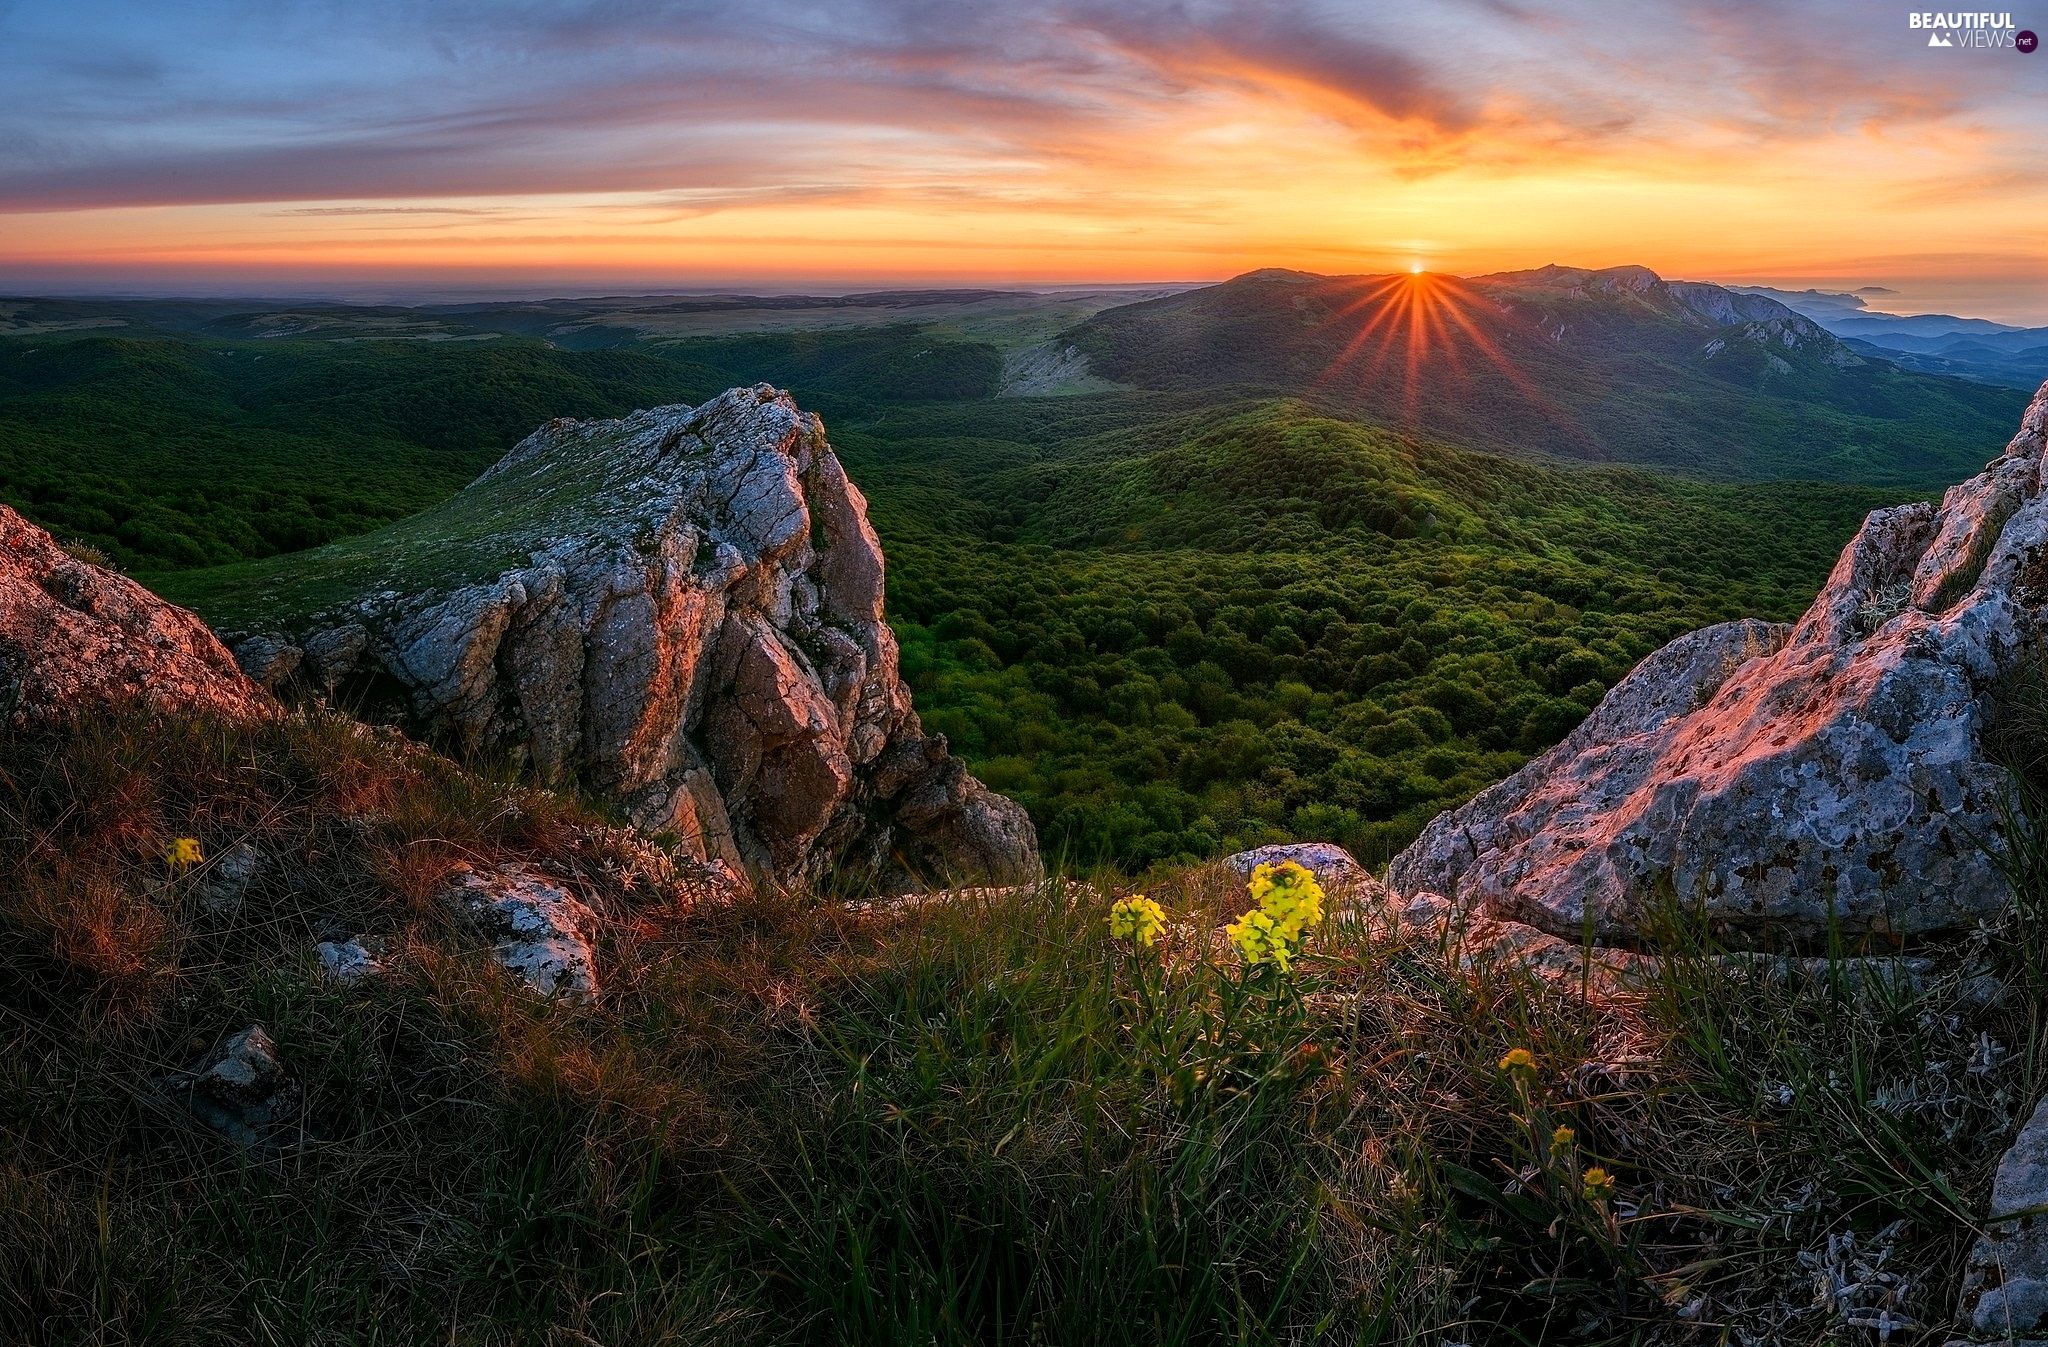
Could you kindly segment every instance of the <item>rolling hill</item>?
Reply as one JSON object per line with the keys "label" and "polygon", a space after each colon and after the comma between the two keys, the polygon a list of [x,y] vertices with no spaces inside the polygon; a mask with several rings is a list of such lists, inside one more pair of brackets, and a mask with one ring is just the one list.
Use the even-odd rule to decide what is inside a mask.
{"label": "rolling hill", "polygon": [[[1457,434],[1406,434],[1380,410],[1351,411],[1316,381],[1186,381],[1041,397],[1001,396],[1008,356],[1044,339],[1046,315],[1012,310],[998,333],[953,318],[818,330],[648,336],[593,350],[525,332],[478,340],[368,338],[381,316],[350,310],[309,331],[245,315],[210,333],[169,330],[191,312],[0,338],[0,497],[219,621],[247,598],[315,577],[324,557],[375,544],[374,530],[446,500],[530,430],[556,416],[610,416],[764,380],[788,387],[821,414],[887,548],[890,611],[917,703],[987,783],[1024,801],[1056,853],[1133,868],[1290,835],[1328,835],[1380,860],[1429,818],[1553,743],[1631,663],[1677,633],[1727,616],[1796,614],[1865,510],[1924,491],[1933,481],[1715,483],[1543,454],[1541,417],[1515,437],[1516,397],[1459,396],[1431,409]],[[1520,358],[1546,407],[1552,386],[1626,421],[1601,423],[1689,445],[1710,394],[1725,416],[1769,420],[1792,402],[1743,391],[1788,365],[1808,391],[1856,377],[1996,402],[1998,391],[1861,364],[1771,303],[1623,272],[1595,278],[1551,272],[1520,285],[1514,311],[1538,334]],[[1268,278],[1180,296],[1157,323],[1187,350],[1219,303],[1243,303],[1251,328],[1270,316],[1272,296],[1315,294],[1313,279]],[[1780,434],[1778,468],[1820,477],[1855,418],[1805,406],[1797,457]],[[1666,401],[1605,406],[1589,369],[1630,371]],[[1942,417],[1967,422],[1967,399],[1891,428],[1903,442]],[[1156,321],[1142,303],[1103,314],[1103,322]],[[1749,324],[1774,333],[1769,352],[1742,336]],[[1951,455],[1980,461],[1996,434]],[[42,320],[87,323],[107,307]]]}

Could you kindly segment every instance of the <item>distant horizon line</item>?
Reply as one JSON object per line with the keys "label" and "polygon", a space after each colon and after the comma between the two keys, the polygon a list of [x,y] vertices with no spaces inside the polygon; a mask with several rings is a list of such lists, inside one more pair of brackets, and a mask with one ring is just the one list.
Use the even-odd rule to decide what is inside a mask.
{"label": "distant horizon line", "polygon": [[[399,282],[270,287],[259,282],[249,289],[202,290],[133,286],[100,289],[17,284],[23,278],[0,275],[0,302],[15,300],[99,302],[301,303],[356,307],[430,307],[449,304],[692,298],[832,298],[978,292],[1013,294],[1099,293],[1107,291],[1188,290],[1204,288],[1263,272],[1291,272],[1322,277],[1399,275],[1417,268],[1399,268],[1384,272],[1313,272],[1299,267],[1263,266],[1212,279],[1085,281],[960,280],[887,282],[734,280],[684,284],[591,281],[544,285],[488,284],[440,286]],[[1899,295],[1898,289],[1875,283],[1829,285],[1712,280],[1706,282],[1734,291],[1757,289],[1857,298]],[[1634,262],[1592,267],[1548,261],[1539,265],[1463,273],[1434,268],[1421,268],[1426,273],[1463,279],[1538,271],[1553,267],[1598,272],[1642,267],[1665,281],[1696,279],[1671,276]],[[1864,313],[1905,317],[1976,317],[1962,310],[1902,312],[1865,304]]]}

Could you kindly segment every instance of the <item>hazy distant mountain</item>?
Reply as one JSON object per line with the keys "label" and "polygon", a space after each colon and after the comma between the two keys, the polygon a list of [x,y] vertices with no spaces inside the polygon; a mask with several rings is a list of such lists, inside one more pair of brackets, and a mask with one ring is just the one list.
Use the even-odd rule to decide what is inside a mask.
{"label": "hazy distant mountain", "polygon": [[1765,286],[1732,286],[1727,288],[1738,293],[1768,297],[1810,317],[1818,319],[1862,313],[1867,309],[1866,295],[1894,293],[1879,287],[1867,287],[1855,292],[1835,292],[1810,289],[1797,291]]}
{"label": "hazy distant mountain", "polygon": [[1879,356],[1910,370],[1972,379],[2031,392],[2048,378],[2048,327],[2025,328],[1984,319],[1942,314],[1903,315],[1866,310],[1860,294],[1776,290],[1766,287],[1738,287],[1743,294],[1768,295],[1811,318],[1862,354]]}
{"label": "hazy distant mountain", "polygon": [[1933,485],[1966,476],[2026,401],[2016,393],[1899,368],[1890,355],[1850,346],[1816,321],[1772,297],[1698,282],[1669,282],[1642,266],[1596,270],[1551,266],[1469,278],[1429,275],[1330,277],[1277,269],[1254,272],[1213,287],[1103,311],[1067,334],[1103,376],[1149,388],[1285,393],[1420,433],[1522,454],[1660,465],[1725,478],[1803,477]]}

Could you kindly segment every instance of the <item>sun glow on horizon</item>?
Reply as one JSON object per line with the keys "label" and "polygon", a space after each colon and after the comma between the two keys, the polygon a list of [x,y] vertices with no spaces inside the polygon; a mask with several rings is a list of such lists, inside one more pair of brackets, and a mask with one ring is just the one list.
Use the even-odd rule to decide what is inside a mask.
{"label": "sun glow on horizon", "polygon": [[1420,425],[1423,400],[1432,390],[1469,396],[1487,373],[1506,379],[1566,437],[1584,438],[1584,428],[1554,404],[1474,315],[1482,307],[1493,324],[1507,323],[1506,335],[1542,338],[1534,328],[1517,335],[1510,320],[1462,279],[1424,272],[1417,266],[1407,273],[1361,280],[1358,295],[1331,312],[1327,323],[1356,327],[1316,381],[1323,388],[1345,383],[1367,387],[1393,381],[1383,405],[1398,408],[1404,425]]}

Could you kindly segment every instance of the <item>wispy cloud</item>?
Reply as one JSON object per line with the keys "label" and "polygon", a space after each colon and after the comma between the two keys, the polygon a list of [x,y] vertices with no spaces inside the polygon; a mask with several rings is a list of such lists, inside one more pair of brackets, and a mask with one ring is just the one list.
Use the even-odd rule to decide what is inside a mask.
{"label": "wispy cloud", "polygon": [[367,206],[343,206],[299,207],[267,212],[281,217],[424,216],[488,217],[505,213],[491,208],[465,207],[371,205]]}

